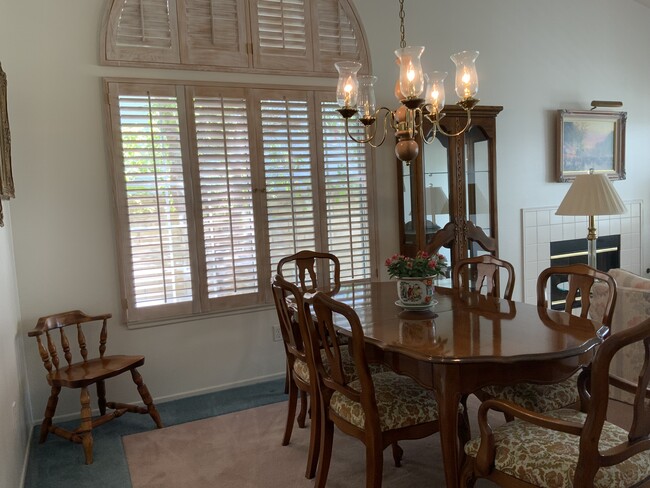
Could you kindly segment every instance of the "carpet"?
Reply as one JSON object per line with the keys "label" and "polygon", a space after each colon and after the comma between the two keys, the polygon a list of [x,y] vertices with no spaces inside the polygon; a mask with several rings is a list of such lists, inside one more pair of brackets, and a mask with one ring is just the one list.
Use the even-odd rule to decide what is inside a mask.
{"label": "carpet", "polygon": [[[314,481],[304,477],[309,436],[309,429],[295,427],[289,446],[281,446],[287,405],[283,402],[123,437],[123,442],[133,488],[177,488],[181,487],[206,488],[314,487]],[[405,452],[401,468],[394,467],[390,447],[384,451],[383,487],[388,488],[396,487],[444,486],[444,478],[438,434],[425,439],[399,442]],[[362,442],[335,430],[333,453],[327,484],[328,488],[345,488],[365,486],[365,451]],[[493,483],[480,479],[475,487],[495,487]]]}
{"label": "carpet", "polygon": [[[295,427],[290,444],[286,447],[281,445],[287,406],[286,401],[156,430],[125,436],[123,442],[133,488],[231,488],[258,488],[262,487],[307,488],[314,486],[314,481],[304,478],[309,435],[309,429]],[[424,486],[445,486],[439,439],[437,434],[425,439],[399,442],[405,452],[400,469],[394,466],[390,447],[384,451],[383,488],[410,488]],[[332,459],[327,484],[328,488],[345,488],[365,486],[365,452],[362,442],[335,430]],[[615,408],[617,418],[609,419],[621,426],[629,422],[629,408]],[[471,395],[469,403],[473,434],[478,432],[475,420],[478,400]],[[492,411],[489,422],[494,426],[504,422],[503,416]],[[486,480],[478,480],[475,486],[481,488],[498,486]]]}

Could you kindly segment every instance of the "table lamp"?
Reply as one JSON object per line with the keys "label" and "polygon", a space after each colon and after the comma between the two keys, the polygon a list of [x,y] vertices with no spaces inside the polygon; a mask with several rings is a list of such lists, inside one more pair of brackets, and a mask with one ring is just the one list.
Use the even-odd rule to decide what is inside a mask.
{"label": "table lamp", "polygon": [[449,210],[449,201],[442,187],[436,187],[429,185],[426,189],[425,196],[426,214],[431,214],[432,218],[433,230],[436,231],[440,229],[440,226],[436,224],[435,218],[436,214],[448,214]]}
{"label": "table lamp", "polygon": [[592,168],[587,174],[581,174],[576,177],[557,210],[555,215],[580,216],[588,216],[588,265],[597,269],[596,250],[596,241],[597,237],[595,219],[596,215],[615,215],[625,213],[626,207],[607,176],[603,173],[595,173]]}

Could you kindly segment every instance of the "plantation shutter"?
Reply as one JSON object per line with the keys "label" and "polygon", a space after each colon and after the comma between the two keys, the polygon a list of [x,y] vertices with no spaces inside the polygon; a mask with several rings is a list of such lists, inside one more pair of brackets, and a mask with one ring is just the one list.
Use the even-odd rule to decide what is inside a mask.
{"label": "plantation shutter", "polygon": [[106,59],[131,62],[180,63],[177,20],[176,11],[176,0],[114,0],[108,19],[108,23],[105,33],[106,37],[104,42]]}
{"label": "plantation shutter", "polygon": [[350,60],[362,62],[362,73],[369,73],[369,62],[365,48],[364,34],[349,4],[338,0],[317,0],[313,13],[314,19],[313,23],[317,28],[313,29],[314,39],[314,48],[315,70],[321,72],[337,72],[333,63],[343,60]]}
{"label": "plantation shutter", "polygon": [[198,187],[195,193],[201,200],[200,208],[201,214],[197,221],[202,239],[198,246],[203,249],[202,259],[205,270],[208,300],[232,296],[230,304],[251,305],[258,298],[253,295],[259,292],[257,267],[256,236],[253,202],[253,189],[246,95],[244,89],[231,89],[199,87],[193,89],[194,131],[196,135],[196,158],[198,162]]}
{"label": "plantation shutter", "polygon": [[312,158],[312,141],[310,107],[306,93],[296,92],[274,92],[260,91],[259,107],[268,227],[269,251],[271,268],[269,272],[274,273],[279,260],[283,257],[305,249],[318,249],[316,224],[314,206],[314,171],[315,163]]}
{"label": "plantation shutter", "polygon": [[[337,110],[338,105],[326,96],[319,96],[321,120],[325,195],[325,218],[326,222],[328,251],[336,255],[341,262],[341,281],[366,279],[370,279],[372,271],[370,224],[369,180],[367,163],[369,159],[365,145],[354,142],[346,136],[344,122]],[[364,137],[363,125],[351,123],[351,131],[356,138],[360,139]]]}
{"label": "plantation shutter", "polygon": [[102,27],[100,58],[103,64],[218,70],[223,69],[250,72],[290,72],[335,75],[334,62],[341,60],[354,60],[362,63],[361,74],[370,74],[370,62],[364,33],[356,11],[350,0],[110,0],[110,6]]}
{"label": "plantation shutter", "polygon": [[247,31],[246,0],[184,0],[181,4],[179,15],[182,51],[181,52],[183,63],[199,65],[214,65],[223,66],[246,67],[250,64],[246,47],[248,36]]}
{"label": "plantation shutter", "polygon": [[116,187],[123,197],[118,199],[122,254],[128,263],[122,271],[129,320],[141,320],[192,312],[193,293],[184,174],[182,156],[181,126],[178,102],[174,86],[152,86],[144,87],[126,84],[109,84],[113,133],[119,137],[114,143],[115,150],[121,157],[121,167],[115,173]]}
{"label": "plantation shutter", "polygon": [[251,4],[252,30],[252,42],[255,47],[254,54],[254,67],[259,68],[267,68],[304,71],[313,69],[313,62],[310,11],[311,2],[304,0],[250,0]]}

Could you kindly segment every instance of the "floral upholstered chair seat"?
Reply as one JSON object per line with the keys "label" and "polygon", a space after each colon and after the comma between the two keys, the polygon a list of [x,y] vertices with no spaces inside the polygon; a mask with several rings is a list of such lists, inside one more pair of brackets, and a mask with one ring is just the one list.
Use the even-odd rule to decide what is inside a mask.
{"label": "floral upholstered chair seat", "polygon": [[[341,349],[343,359],[342,363],[345,376],[350,381],[356,378],[356,373],[354,363],[347,350],[348,349]],[[300,378],[306,382],[310,382],[310,375],[308,366],[304,361],[296,359],[294,363],[294,371]],[[373,363],[369,363],[369,367],[371,374],[389,371],[391,370],[389,368],[381,364]],[[324,350],[321,350],[321,355],[325,369],[329,369],[329,364]]]}
{"label": "floral upholstered chair seat", "polygon": [[[496,449],[494,468],[535,486],[550,488],[572,488],[576,464],[578,459],[580,436],[573,435],[537,426],[521,420],[515,420],[493,430]],[[641,452],[619,464],[599,469],[594,480],[594,488],[628,487],[632,486],[650,476],[650,457],[647,452]],[[602,451],[627,441],[628,431],[605,421],[598,449]],[[586,414],[570,409],[559,409],[545,414],[564,421],[584,423]],[[465,451],[468,456],[476,457],[481,440],[479,436],[465,444]]]}
{"label": "floral upholstered chair seat", "polygon": [[[390,372],[372,374],[379,416],[380,430],[384,431],[430,422],[438,419],[438,406],[432,392],[423,388],[410,378]],[[365,416],[361,403],[353,401],[339,392],[334,392],[330,404],[332,411],[355,426],[363,429],[365,425]],[[349,387],[357,391],[360,391],[360,382],[356,380],[349,383]]]}
{"label": "floral upholstered chair seat", "polygon": [[572,405],[578,402],[577,380],[580,373],[579,371],[571,377],[559,383],[555,383],[548,385],[543,384],[521,383],[511,386],[501,386],[493,385],[483,388],[484,392],[495,398],[511,401],[529,410],[542,413],[550,410],[554,410]]}

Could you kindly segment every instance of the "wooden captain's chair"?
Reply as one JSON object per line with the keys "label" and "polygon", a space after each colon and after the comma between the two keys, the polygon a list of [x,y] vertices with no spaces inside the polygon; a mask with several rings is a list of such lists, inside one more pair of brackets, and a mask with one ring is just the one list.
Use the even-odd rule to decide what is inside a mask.
{"label": "wooden captain's chair", "polygon": [[[39,352],[47,372],[46,377],[51,389],[43,421],[41,425],[39,442],[43,443],[50,432],[75,443],[81,443],[84,450],[86,464],[93,463],[93,444],[92,429],[124,414],[130,412],[150,415],[159,429],[163,427],[159,414],[137,368],[144,364],[145,356],[105,355],[107,339],[107,321],[112,314],[90,316],[79,310],[75,310],[39,318],[35,328],[28,332],[28,336],[37,338]],[[54,425],[52,421],[56,408],[60,391],[63,387],[80,389],[81,415],[81,424],[76,430],[70,431]],[[105,380],[119,375],[125,372],[129,372],[146,407],[122,403],[106,402]],[[102,322],[99,338],[99,357],[89,359],[83,325],[91,322]],[[88,387],[94,384],[96,385],[100,417],[92,418]],[[78,348],[72,347],[64,329],[72,325],[76,325],[74,332],[77,340]],[[61,360],[55,336],[59,336],[59,343],[65,364],[61,364]],[[44,334],[46,338],[44,345],[42,339]],[[114,410],[107,413],[107,408]]]}

